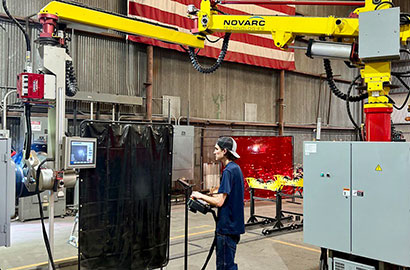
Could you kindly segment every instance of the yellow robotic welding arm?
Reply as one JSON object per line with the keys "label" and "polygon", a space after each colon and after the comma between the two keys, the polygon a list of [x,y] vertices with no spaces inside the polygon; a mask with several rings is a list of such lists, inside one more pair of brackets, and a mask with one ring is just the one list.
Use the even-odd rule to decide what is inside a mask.
{"label": "yellow robotic welding arm", "polygon": [[45,23],[46,25],[43,29],[47,27],[47,24],[53,23],[52,17],[59,22],[64,24],[71,28],[83,30],[91,32],[102,32],[109,29],[127,34],[148,37],[166,42],[200,48],[204,48],[204,41],[197,38],[193,35],[181,32],[177,30],[157,23],[130,18],[126,16],[88,7],[75,3],[63,1],[52,1],[39,12],[39,18],[49,18],[49,23]]}
{"label": "yellow robotic welding arm", "polygon": [[[400,43],[406,44],[410,36],[410,20],[408,15],[400,14],[400,8],[394,8],[392,1],[374,0],[365,0],[364,6],[355,10],[351,18],[323,17],[245,15],[232,15],[222,14],[218,9],[218,4],[229,1],[202,0],[200,9],[191,5],[187,11],[196,23],[196,27],[193,31],[201,40],[207,35],[217,32],[238,33],[271,34],[276,47],[285,50],[295,41],[297,35],[321,37],[320,41],[311,40],[307,49],[307,56],[325,58],[325,68],[331,70],[329,59],[340,59],[354,63],[360,70],[361,77],[366,85],[368,102],[365,104],[367,141],[391,141],[390,115],[394,106],[390,102],[388,96],[391,86],[391,61],[400,58]],[[340,94],[344,100],[351,101],[348,95]],[[230,1],[239,3],[242,1]]]}

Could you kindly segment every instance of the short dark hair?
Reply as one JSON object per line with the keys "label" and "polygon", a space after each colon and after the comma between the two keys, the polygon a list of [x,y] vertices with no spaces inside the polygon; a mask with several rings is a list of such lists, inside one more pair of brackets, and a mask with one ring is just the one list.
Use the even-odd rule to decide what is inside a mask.
{"label": "short dark hair", "polygon": [[238,159],[239,158],[237,158],[227,149],[226,149],[227,151],[224,156],[229,160],[234,161]]}

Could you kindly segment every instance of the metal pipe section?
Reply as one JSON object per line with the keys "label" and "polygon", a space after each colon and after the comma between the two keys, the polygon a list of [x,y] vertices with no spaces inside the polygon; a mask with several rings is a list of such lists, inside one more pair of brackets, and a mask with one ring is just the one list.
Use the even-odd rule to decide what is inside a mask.
{"label": "metal pipe section", "polygon": [[[65,77],[58,73],[60,72],[65,73],[65,61],[60,67],[60,71],[56,73],[58,82],[57,81],[56,98],[56,109],[48,111],[55,115],[56,122],[55,139],[54,154],[55,164],[54,169],[56,172],[61,171],[62,166],[61,159],[61,151],[60,147],[62,144],[64,134],[66,129],[65,124]],[[51,189],[49,193],[49,239],[51,254],[55,255],[54,254],[54,231],[55,227],[54,224],[55,202],[54,200],[55,192]],[[55,54],[59,56],[65,55],[65,49],[60,50],[60,54]],[[49,259],[49,269],[52,269],[52,264]]]}
{"label": "metal pipe section", "polygon": [[146,98],[147,114],[147,120],[152,120],[152,108],[153,88],[153,45],[152,47],[151,45],[147,47],[147,75],[146,90],[146,94],[147,100]]}
{"label": "metal pipe section", "polygon": [[322,73],[319,81],[319,89],[318,100],[316,114],[316,119],[318,119],[319,118],[320,110],[321,95],[322,89],[322,85],[324,81],[322,77]]}
{"label": "metal pipe section", "polygon": [[288,48],[291,49],[305,50],[309,49],[306,47],[293,45],[289,45]]}
{"label": "metal pipe section", "polygon": [[77,130],[77,117],[78,109],[77,100],[74,100],[73,105],[73,120],[74,132],[74,136],[77,136],[78,135]]}
{"label": "metal pipe section", "polygon": [[188,105],[187,120],[187,124],[189,127],[190,123],[190,101],[188,98]]}
{"label": "metal pipe section", "polygon": [[170,125],[172,120],[171,117],[171,101],[172,100],[168,99],[168,121]]}
{"label": "metal pipe section", "polygon": [[333,6],[365,6],[365,2],[363,1],[281,1],[259,0],[253,0],[255,1],[249,0],[221,0],[219,4],[260,4],[281,5],[312,5]]}
{"label": "metal pipe section", "polygon": [[[43,70],[50,74],[56,75],[56,103],[54,108],[48,108],[48,140],[47,145],[48,153],[48,157],[54,159],[54,172],[60,172],[63,167],[61,159],[61,146],[66,129],[65,124],[65,105],[66,83],[65,76],[67,55],[65,50],[66,49],[47,45],[43,45],[40,47],[43,64]],[[54,191],[50,190],[49,213],[49,239],[51,254],[54,254]],[[51,261],[49,261],[49,269],[51,269]]]}
{"label": "metal pipe section", "polygon": [[336,59],[350,61],[353,57],[354,49],[353,44],[338,43],[332,42],[326,42],[322,41],[310,40],[306,55],[312,58],[320,57],[318,58]]}
{"label": "metal pipe section", "polygon": [[[54,192],[55,191],[51,190],[49,192],[49,238],[51,254],[54,255],[54,213],[55,211]],[[53,269],[51,261],[49,259],[49,269]]]}
{"label": "metal pipe section", "polygon": [[179,118],[178,116],[177,124],[175,125],[180,125],[180,120],[185,116],[180,116]]}
{"label": "metal pipe section", "polygon": [[284,106],[285,86],[285,71],[283,70],[281,70],[280,75],[280,80],[279,97],[278,101],[279,105],[278,120],[279,132],[279,136],[283,136],[284,132]]}
{"label": "metal pipe section", "polygon": [[321,139],[321,118],[317,118],[317,122],[316,133],[316,141],[320,141]]}
{"label": "metal pipe section", "polygon": [[0,28],[2,28],[5,32],[7,35],[7,49],[5,51],[6,55],[5,59],[8,59],[6,60],[5,75],[5,79],[6,91],[8,90],[7,87],[9,84],[9,70],[10,60],[9,62],[10,56],[10,35],[7,31],[2,25]]}
{"label": "metal pipe section", "polygon": [[94,113],[93,115],[94,108],[94,104],[92,101],[90,104],[90,119],[93,120],[94,120]]}
{"label": "metal pipe section", "polygon": [[17,93],[17,91],[16,90],[12,90],[5,94],[4,98],[3,99],[3,130],[6,130],[7,116],[7,98],[13,93]]}

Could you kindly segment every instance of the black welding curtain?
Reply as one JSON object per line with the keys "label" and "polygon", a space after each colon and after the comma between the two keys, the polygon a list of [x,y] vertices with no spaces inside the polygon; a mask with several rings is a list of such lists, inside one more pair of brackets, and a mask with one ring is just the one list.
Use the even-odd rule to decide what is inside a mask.
{"label": "black welding curtain", "polygon": [[97,169],[81,170],[80,175],[79,247],[80,269],[148,269],[164,267],[168,263],[170,224],[170,197],[172,162],[172,126],[168,125],[109,123],[91,122],[82,124],[82,137],[93,137],[98,139],[97,162]]}

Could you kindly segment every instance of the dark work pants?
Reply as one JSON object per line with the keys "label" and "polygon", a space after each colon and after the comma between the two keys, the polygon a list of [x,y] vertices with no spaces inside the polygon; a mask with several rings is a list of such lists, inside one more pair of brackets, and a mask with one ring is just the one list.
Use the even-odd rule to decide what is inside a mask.
{"label": "dark work pants", "polygon": [[216,251],[217,259],[216,257],[217,270],[237,270],[238,268],[237,264],[234,262],[237,244],[239,243],[240,237],[239,235],[227,235],[217,234]]}

